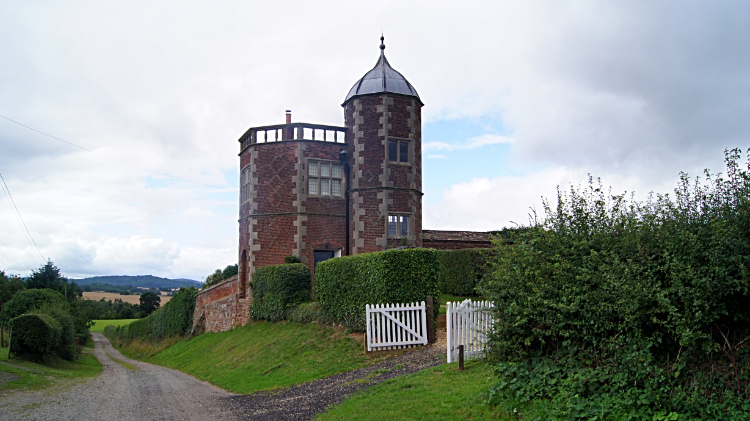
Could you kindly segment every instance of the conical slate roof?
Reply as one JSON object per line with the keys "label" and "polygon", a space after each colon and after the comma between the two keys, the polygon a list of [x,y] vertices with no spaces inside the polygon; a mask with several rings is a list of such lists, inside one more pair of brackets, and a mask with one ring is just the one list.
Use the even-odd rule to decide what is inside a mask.
{"label": "conical slate roof", "polygon": [[415,97],[421,102],[418,94],[415,89],[405,78],[405,77],[391,67],[384,54],[385,47],[383,43],[384,38],[381,35],[381,55],[375,67],[367,73],[358,81],[354,85],[349,92],[343,104],[356,97],[370,94],[385,93],[391,93]]}

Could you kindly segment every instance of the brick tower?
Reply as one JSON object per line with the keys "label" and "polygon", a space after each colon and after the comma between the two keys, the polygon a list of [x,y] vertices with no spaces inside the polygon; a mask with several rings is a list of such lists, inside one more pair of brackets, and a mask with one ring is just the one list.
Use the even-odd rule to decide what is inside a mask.
{"label": "brick tower", "polygon": [[384,54],[385,45],[381,36],[381,54],[376,66],[362,77],[351,89],[342,105],[345,115],[345,123],[352,140],[349,146],[350,183],[349,190],[350,201],[349,248],[350,254],[366,253],[405,245],[422,247],[422,215],[421,118],[421,108],[423,104],[413,86],[398,72],[391,67]]}

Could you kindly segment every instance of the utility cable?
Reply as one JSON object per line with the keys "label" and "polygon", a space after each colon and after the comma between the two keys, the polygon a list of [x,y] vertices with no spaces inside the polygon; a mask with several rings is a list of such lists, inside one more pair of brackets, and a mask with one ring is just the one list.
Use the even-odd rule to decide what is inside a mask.
{"label": "utility cable", "polygon": [[6,193],[15,209],[16,213],[32,244],[36,249],[43,261],[43,262],[47,262],[45,258],[39,249],[37,245],[25,223],[13,199],[9,189],[0,172],[0,179],[4,187],[4,193]]}
{"label": "utility cable", "polygon": [[4,119],[23,127],[59,141],[75,147],[98,155],[118,162],[138,168],[158,174],[176,179],[187,182],[205,186],[217,189],[226,190],[237,192],[240,191],[238,189],[222,187],[212,185],[191,180],[169,174],[151,169],[135,164],[113,157],[103,154],[67,141],[51,135],[11,119],[0,114],[0,116]]}

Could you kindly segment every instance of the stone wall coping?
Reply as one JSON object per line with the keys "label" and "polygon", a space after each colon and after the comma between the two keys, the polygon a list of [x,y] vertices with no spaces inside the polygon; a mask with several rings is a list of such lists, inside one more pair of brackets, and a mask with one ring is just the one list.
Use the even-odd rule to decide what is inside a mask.
{"label": "stone wall coping", "polygon": [[422,237],[423,241],[449,241],[472,242],[491,242],[490,233],[486,232],[464,231],[453,231],[431,230],[422,230]]}
{"label": "stone wall coping", "polygon": [[200,290],[201,291],[197,294],[200,295],[211,290],[228,283],[238,279],[238,275],[235,275],[231,277],[221,281],[218,283],[205,288]]}

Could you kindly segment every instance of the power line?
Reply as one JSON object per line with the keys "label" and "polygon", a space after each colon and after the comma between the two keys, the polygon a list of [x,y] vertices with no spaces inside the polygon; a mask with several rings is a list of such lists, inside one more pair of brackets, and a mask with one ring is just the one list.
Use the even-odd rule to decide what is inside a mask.
{"label": "power line", "polygon": [[9,198],[23,227],[28,235],[28,237],[33,245],[36,249],[43,261],[46,262],[45,258],[39,249],[25,223],[13,199],[9,189],[3,178],[0,172],[0,179],[4,187],[4,191]]}
{"label": "power line", "polygon": [[59,141],[75,147],[124,164],[169,177],[187,182],[223,190],[227,190],[236,192],[240,191],[237,189],[216,186],[191,180],[169,174],[154,170],[135,164],[97,152],[59,138],[13,120],[0,114],[0,116],[4,119],[23,127]]}

